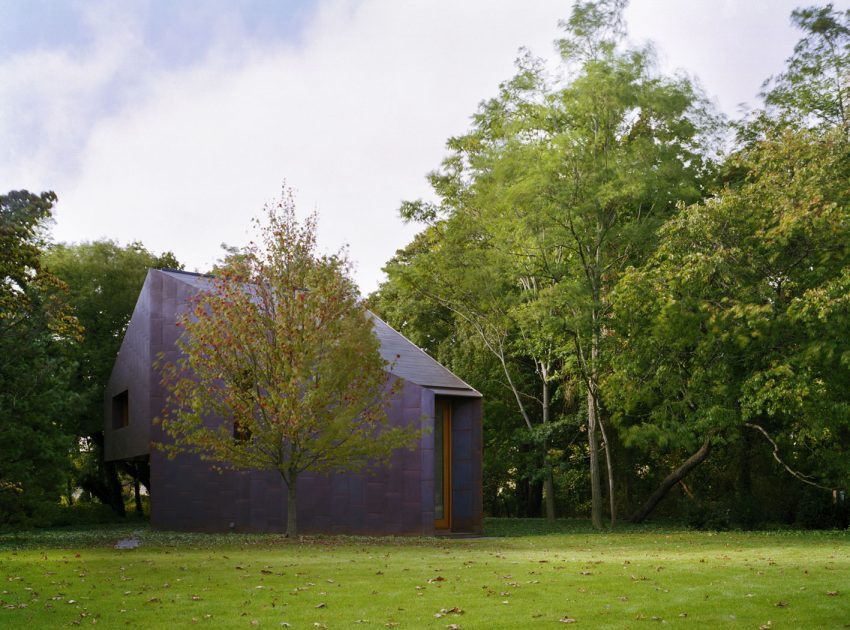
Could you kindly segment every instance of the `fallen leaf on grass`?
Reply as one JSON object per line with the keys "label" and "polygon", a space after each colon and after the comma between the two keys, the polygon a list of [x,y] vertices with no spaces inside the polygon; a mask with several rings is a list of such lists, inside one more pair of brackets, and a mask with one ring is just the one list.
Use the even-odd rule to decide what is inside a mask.
{"label": "fallen leaf on grass", "polygon": [[840,592],[836,591],[827,591],[826,594],[828,596],[838,596]]}
{"label": "fallen leaf on grass", "polygon": [[575,619],[570,617],[563,617],[559,619],[559,622],[565,624],[570,624],[577,623]]}
{"label": "fallen leaf on grass", "polygon": [[450,624],[446,626],[445,626],[447,630],[461,630],[461,626],[457,624]]}
{"label": "fallen leaf on grass", "polygon": [[784,601],[779,601],[774,604],[774,605],[779,608],[784,608],[789,606],[788,602]]}
{"label": "fallen leaf on grass", "polygon": [[323,602],[316,605],[315,608],[319,609],[324,608],[326,608],[326,603]]}
{"label": "fallen leaf on grass", "polygon": [[442,576],[436,576],[436,577],[429,579],[428,581],[429,585],[430,583],[441,582],[446,581],[446,578]]}

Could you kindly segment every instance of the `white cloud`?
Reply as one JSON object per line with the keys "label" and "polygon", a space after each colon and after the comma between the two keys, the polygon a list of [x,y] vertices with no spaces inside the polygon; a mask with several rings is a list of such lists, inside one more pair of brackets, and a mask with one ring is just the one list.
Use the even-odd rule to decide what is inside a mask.
{"label": "white cloud", "polygon": [[758,95],[762,82],[771,75],[781,72],[801,34],[791,28],[789,16],[795,7],[808,4],[798,0],[689,0],[634,0],[626,12],[631,36],[637,40],[653,39],[660,43],[661,60],[668,70],[684,69],[698,78],[710,97],[716,98],[721,109],[729,115],[737,115],[739,105],[745,103],[751,108],[759,105]]}
{"label": "white cloud", "polygon": [[[298,42],[256,43],[238,29],[222,34],[202,61],[172,69],[155,64],[139,36],[140,16],[89,11],[92,45],[76,55],[41,50],[0,63],[0,135],[13,138],[0,158],[0,187],[55,188],[60,198],[54,235],[58,240],[75,241],[107,237],[125,242],[140,240],[153,251],[172,250],[190,268],[207,268],[219,255],[218,243],[244,244],[251,220],[278,191],[284,178],[294,188],[303,211],[320,210],[320,241],[329,251],[349,242],[364,292],[376,287],[383,263],[411,239],[416,227],[402,225],[396,212],[401,200],[430,195],[424,175],[440,163],[447,137],[464,131],[479,101],[496,93],[498,83],[511,75],[518,47],[525,45],[538,54],[550,54],[559,19],[567,15],[570,3],[559,0],[405,0],[327,0],[321,4]],[[753,91],[763,79],[713,62],[717,42],[732,41],[764,15],[727,0],[719,13],[708,0],[683,3],[672,0],[634,0],[628,16],[637,37],[658,37],[671,65],[703,72],[709,93],[722,92],[724,77],[735,75]],[[700,30],[701,25],[728,30],[726,35]]]}
{"label": "white cloud", "polygon": [[[250,221],[265,201],[276,195],[284,178],[295,188],[300,206],[306,211],[316,208],[320,214],[320,241],[329,251],[349,242],[363,290],[375,288],[384,262],[411,238],[415,228],[403,226],[396,212],[401,200],[429,194],[424,174],[439,164],[447,136],[464,130],[479,100],[495,92],[498,82],[510,75],[518,46],[530,43],[549,51],[561,7],[559,2],[538,3],[535,10],[518,10],[519,4],[437,2],[405,3],[377,0],[363,3],[332,2],[325,5],[303,38],[304,46],[251,49],[248,41],[235,63],[226,50],[216,49],[202,65],[149,77],[145,97],[95,125],[79,158],[79,175],[61,193],[56,237],[67,241],[111,236],[124,242],[138,238],[153,250],[171,249],[191,267],[205,268],[219,256],[218,243],[243,244]],[[541,32],[540,23],[551,27]]]}

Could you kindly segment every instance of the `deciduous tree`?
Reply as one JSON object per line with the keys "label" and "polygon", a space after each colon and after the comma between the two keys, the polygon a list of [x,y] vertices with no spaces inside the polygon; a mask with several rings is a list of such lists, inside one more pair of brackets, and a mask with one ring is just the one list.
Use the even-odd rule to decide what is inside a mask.
{"label": "deciduous tree", "polygon": [[68,454],[73,444],[72,433],[66,425],[67,414],[76,402],[76,396],[70,386],[70,377],[74,364],[72,359],[74,346],[79,339],[80,328],[66,302],[66,287],[54,276],[43,269],[40,263],[40,254],[45,245],[45,226],[50,219],[56,196],[50,192],[37,195],[24,191],[13,191],[0,197],[0,522],[23,521],[34,516],[44,505],[57,501],[59,485],[68,468]]}
{"label": "deciduous tree", "polygon": [[67,418],[68,428],[78,437],[77,446],[80,451],[75,472],[75,483],[123,516],[125,509],[119,472],[129,473],[137,483],[148,484],[148,468],[144,462],[103,462],[103,401],[105,388],[125,331],[149,268],[183,268],[170,251],[157,257],[138,242],[122,246],[110,239],[76,244],[54,244],[41,255],[41,265],[68,285],[68,301],[84,330],[84,336],[74,353],[76,367],[73,374],[72,385],[79,398]]}
{"label": "deciduous tree", "polygon": [[[570,19],[563,23],[561,77],[553,79],[541,62],[526,53],[519,59],[519,74],[502,85],[498,96],[481,104],[470,133],[449,140],[450,154],[430,180],[440,199],[438,206],[415,202],[402,206],[403,215],[434,222],[433,235],[441,240],[426,256],[434,262],[399,268],[399,272],[474,328],[504,367],[505,380],[514,391],[517,407],[525,423],[532,427],[531,407],[536,399],[540,412],[533,415],[546,425],[551,419],[550,404],[558,384],[580,380],[584,387],[594,526],[602,525],[602,476],[598,457],[600,433],[607,464],[611,522],[616,519],[612,443],[614,436],[605,416],[601,392],[609,358],[607,324],[611,311],[609,295],[621,271],[652,252],[656,227],[675,212],[677,200],[696,201],[706,192],[703,183],[711,173],[711,137],[718,123],[695,86],[685,77],[664,77],[656,70],[651,48],[625,48],[622,39],[622,1],[577,2]],[[532,364],[537,377],[536,392],[518,390],[513,373],[517,356]],[[432,271],[417,279],[420,270]]]}
{"label": "deciduous tree", "polygon": [[[732,158],[738,172],[746,173],[745,182],[728,187],[709,200],[686,208],[662,229],[659,249],[644,267],[628,271],[617,286],[615,303],[620,346],[613,375],[609,382],[609,403],[619,411],[620,425],[628,440],[673,451],[691,450],[694,454],[667,478],[674,483],[707,457],[712,443],[724,448],[738,443],[746,430],[767,441],[777,461],[800,481],[833,491],[847,483],[846,439],[850,430],[850,401],[845,384],[850,377],[850,346],[844,333],[850,326],[850,312],[843,292],[850,270],[850,154],[841,128],[828,132],[782,129]],[[673,484],[665,482],[633,518],[643,521]]]}
{"label": "deciduous tree", "polygon": [[349,274],[351,268],[344,254],[329,256],[316,254],[315,215],[299,224],[290,194],[268,208],[259,244],[250,245],[211,281],[209,289],[198,294],[191,311],[181,320],[183,332],[179,345],[184,357],[176,362],[161,365],[164,383],[170,395],[160,422],[175,443],[163,445],[171,453],[189,451],[226,468],[277,470],[287,488],[287,534],[297,535],[296,499],[299,476],[305,471],[353,470],[384,461],[394,449],[410,445],[416,434],[412,428],[389,425],[386,409],[392,390],[369,315]]}

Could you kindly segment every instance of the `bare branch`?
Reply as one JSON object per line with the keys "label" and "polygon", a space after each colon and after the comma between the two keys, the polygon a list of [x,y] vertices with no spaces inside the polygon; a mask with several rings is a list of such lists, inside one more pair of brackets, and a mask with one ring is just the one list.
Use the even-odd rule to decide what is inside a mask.
{"label": "bare branch", "polygon": [[804,474],[794,470],[787,465],[779,456],[779,448],[777,444],[771,437],[765,429],[759,425],[751,423],[744,423],[744,426],[755,430],[761,433],[770,443],[773,448],[772,454],[775,460],[790,474],[802,482],[812,486],[832,493],[835,489],[824,486],[811,480],[810,476]]}

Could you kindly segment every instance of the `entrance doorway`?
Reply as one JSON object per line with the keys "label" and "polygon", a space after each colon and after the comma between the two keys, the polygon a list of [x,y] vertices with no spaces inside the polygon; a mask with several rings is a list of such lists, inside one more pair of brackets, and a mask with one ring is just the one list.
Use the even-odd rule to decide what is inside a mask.
{"label": "entrance doorway", "polygon": [[452,474],[451,465],[451,422],[452,410],[450,401],[436,397],[435,401],[434,430],[434,512],[435,520],[434,525],[436,529],[451,529],[451,507],[452,503],[451,490],[451,478]]}

